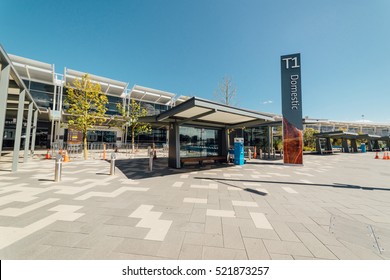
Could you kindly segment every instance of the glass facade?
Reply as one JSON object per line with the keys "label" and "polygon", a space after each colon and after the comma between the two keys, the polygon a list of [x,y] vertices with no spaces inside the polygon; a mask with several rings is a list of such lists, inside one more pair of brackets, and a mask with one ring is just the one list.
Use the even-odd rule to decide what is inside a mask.
{"label": "glass facade", "polygon": [[39,83],[40,82],[30,81],[24,80],[25,85],[26,85],[35,101],[39,107],[47,109],[48,108],[52,108],[53,106],[54,89],[54,85]]}
{"label": "glass facade", "polygon": [[141,103],[141,108],[142,108],[146,109],[147,113],[148,116],[155,115],[159,114],[169,109],[169,106],[165,105],[152,103],[140,101]]}
{"label": "glass facade", "polygon": [[[167,142],[167,130],[164,128],[152,128],[152,129],[151,133],[144,133],[137,135],[135,141],[139,146],[139,147],[143,147],[152,146],[153,143],[157,146],[155,147],[162,147],[164,143],[165,145]],[[131,130],[129,129],[127,140],[128,143],[131,143]]]}
{"label": "glass facade", "polygon": [[107,110],[106,113],[108,115],[118,115],[119,113],[117,106],[117,103],[121,104],[123,103],[123,99],[120,97],[111,96],[107,95],[108,102],[106,105]]}
{"label": "glass facade", "polygon": [[186,126],[181,126],[179,131],[180,135],[180,157],[197,157],[216,156],[221,155],[221,140],[222,130],[215,129],[194,127]]}
{"label": "glass facade", "polygon": [[[117,138],[117,132],[113,131],[104,131],[97,130],[93,131],[88,131],[87,134],[87,142],[110,143],[115,143]],[[64,142],[73,141],[78,142],[82,142],[82,135],[78,135],[77,137],[73,137],[75,131],[70,131],[67,129],[65,129],[64,134]],[[77,130],[76,133],[77,135]]]}

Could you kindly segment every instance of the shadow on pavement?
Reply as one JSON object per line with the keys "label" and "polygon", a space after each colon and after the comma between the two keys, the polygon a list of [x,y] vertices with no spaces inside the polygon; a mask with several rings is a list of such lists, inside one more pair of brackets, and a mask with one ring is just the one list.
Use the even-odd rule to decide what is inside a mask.
{"label": "shadow on pavement", "polygon": [[222,181],[239,182],[249,182],[258,183],[279,184],[301,185],[312,186],[328,187],[337,188],[355,189],[368,190],[377,190],[390,191],[390,188],[368,187],[360,186],[356,185],[344,184],[337,183],[331,184],[309,183],[297,182],[275,181],[256,180],[234,179],[219,178],[205,177],[194,177],[194,179],[203,179],[212,180],[218,182]]}
{"label": "shadow on pavement", "polygon": [[170,168],[168,166],[168,158],[158,158],[153,161],[153,170],[149,171],[149,158],[138,158],[136,159],[117,159],[115,164],[118,169],[129,179],[141,179],[157,177],[166,176],[177,174],[187,173],[195,171],[210,170],[217,168],[232,167],[232,165],[226,164],[217,163],[213,164],[205,164],[204,166],[200,166],[197,164],[191,165],[189,164],[180,169]]}

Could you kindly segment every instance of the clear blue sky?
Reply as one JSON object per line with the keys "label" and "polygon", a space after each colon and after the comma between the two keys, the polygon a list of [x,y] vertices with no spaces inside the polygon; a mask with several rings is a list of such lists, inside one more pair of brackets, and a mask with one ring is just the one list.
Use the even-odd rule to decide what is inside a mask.
{"label": "clear blue sky", "polygon": [[238,92],[239,107],[261,111],[281,113],[280,66],[280,55],[300,52],[302,57],[302,76],[303,114],[312,117],[351,121],[364,119],[379,122],[390,122],[390,0],[330,0],[324,1],[302,0],[196,0],[131,0],[113,1],[101,0],[85,1],[77,0],[55,1],[1,0],[0,44],[10,53],[54,64],[58,73],[63,71],[63,66],[122,81],[168,91],[178,94],[213,99],[213,93],[225,74],[231,76]]}

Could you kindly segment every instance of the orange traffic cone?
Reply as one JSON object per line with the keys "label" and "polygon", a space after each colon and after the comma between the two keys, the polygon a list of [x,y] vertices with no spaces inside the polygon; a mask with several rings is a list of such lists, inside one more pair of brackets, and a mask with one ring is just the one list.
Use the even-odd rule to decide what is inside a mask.
{"label": "orange traffic cone", "polygon": [[387,152],[384,152],[383,158],[381,159],[386,160],[387,158]]}
{"label": "orange traffic cone", "polygon": [[256,145],[255,147],[254,145],[254,151],[253,158],[256,159],[257,157]]}
{"label": "orange traffic cone", "polygon": [[376,154],[375,159],[379,159],[379,156],[377,151]]}
{"label": "orange traffic cone", "polygon": [[389,160],[390,160],[390,157],[388,152],[386,152],[386,159]]}
{"label": "orange traffic cone", "polygon": [[64,162],[70,162],[70,159],[66,150],[64,153]]}
{"label": "orange traffic cone", "polygon": [[45,157],[45,159],[51,159],[51,157],[50,152],[49,154],[50,149],[47,149],[47,153]]}

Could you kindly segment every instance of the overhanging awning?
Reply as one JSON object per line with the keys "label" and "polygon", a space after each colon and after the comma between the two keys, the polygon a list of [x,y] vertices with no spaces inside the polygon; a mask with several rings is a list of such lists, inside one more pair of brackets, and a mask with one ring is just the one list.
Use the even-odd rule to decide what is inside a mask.
{"label": "overhanging awning", "polygon": [[[128,86],[128,83],[115,80],[103,77],[90,74],[89,73],[89,77],[92,83],[96,83],[100,84],[101,88],[101,91],[106,94],[119,97],[124,97]],[[65,72],[64,81],[65,79],[65,85],[68,85],[73,86],[74,81],[77,79],[81,80],[82,76],[86,74],[82,72],[74,70],[68,69],[66,69]]]}
{"label": "overhanging awning", "polygon": [[132,99],[136,99],[134,100],[166,105],[172,105],[173,97],[174,99],[175,94],[173,93],[168,92],[150,88],[137,85],[134,85],[132,89],[129,91],[128,96]]}
{"label": "overhanging awning", "polygon": [[179,124],[192,124],[221,127],[246,127],[250,124],[253,125],[256,123],[262,123],[275,120],[271,116],[253,111],[228,106],[203,99],[192,97],[192,98],[156,116],[144,117],[141,121],[145,122],[162,124],[163,123],[168,123],[175,122]]}
{"label": "overhanging awning", "polygon": [[318,138],[325,138],[344,139],[357,139],[358,134],[356,133],[340,131],[330,131],[332,132],[328,132],[316,133],[312,135]]}
{"label": "overhanging awning", "polygon": [[381,136],[377,135],[365,134],[361,134],[357,136],[357,139],[374,140],[380,140]]}
{"label": "overhanging awning", "polygon": [[9,57],[12,61],[13,65],[18,73],[23,79],[28,80],[55,85],[55,76],[54,65],[34,60],[10,54]]}
{"label": "overhanging awning", "polygon": [[356,139],[375,140],[380,140],[384,137],[378,136],[380,135],[360,134],[351,132],[337,131],[332,131],[330,132],[326,132],[313,134],[313,136],[317,137],[318,138],[324,138],[343,139]]}

